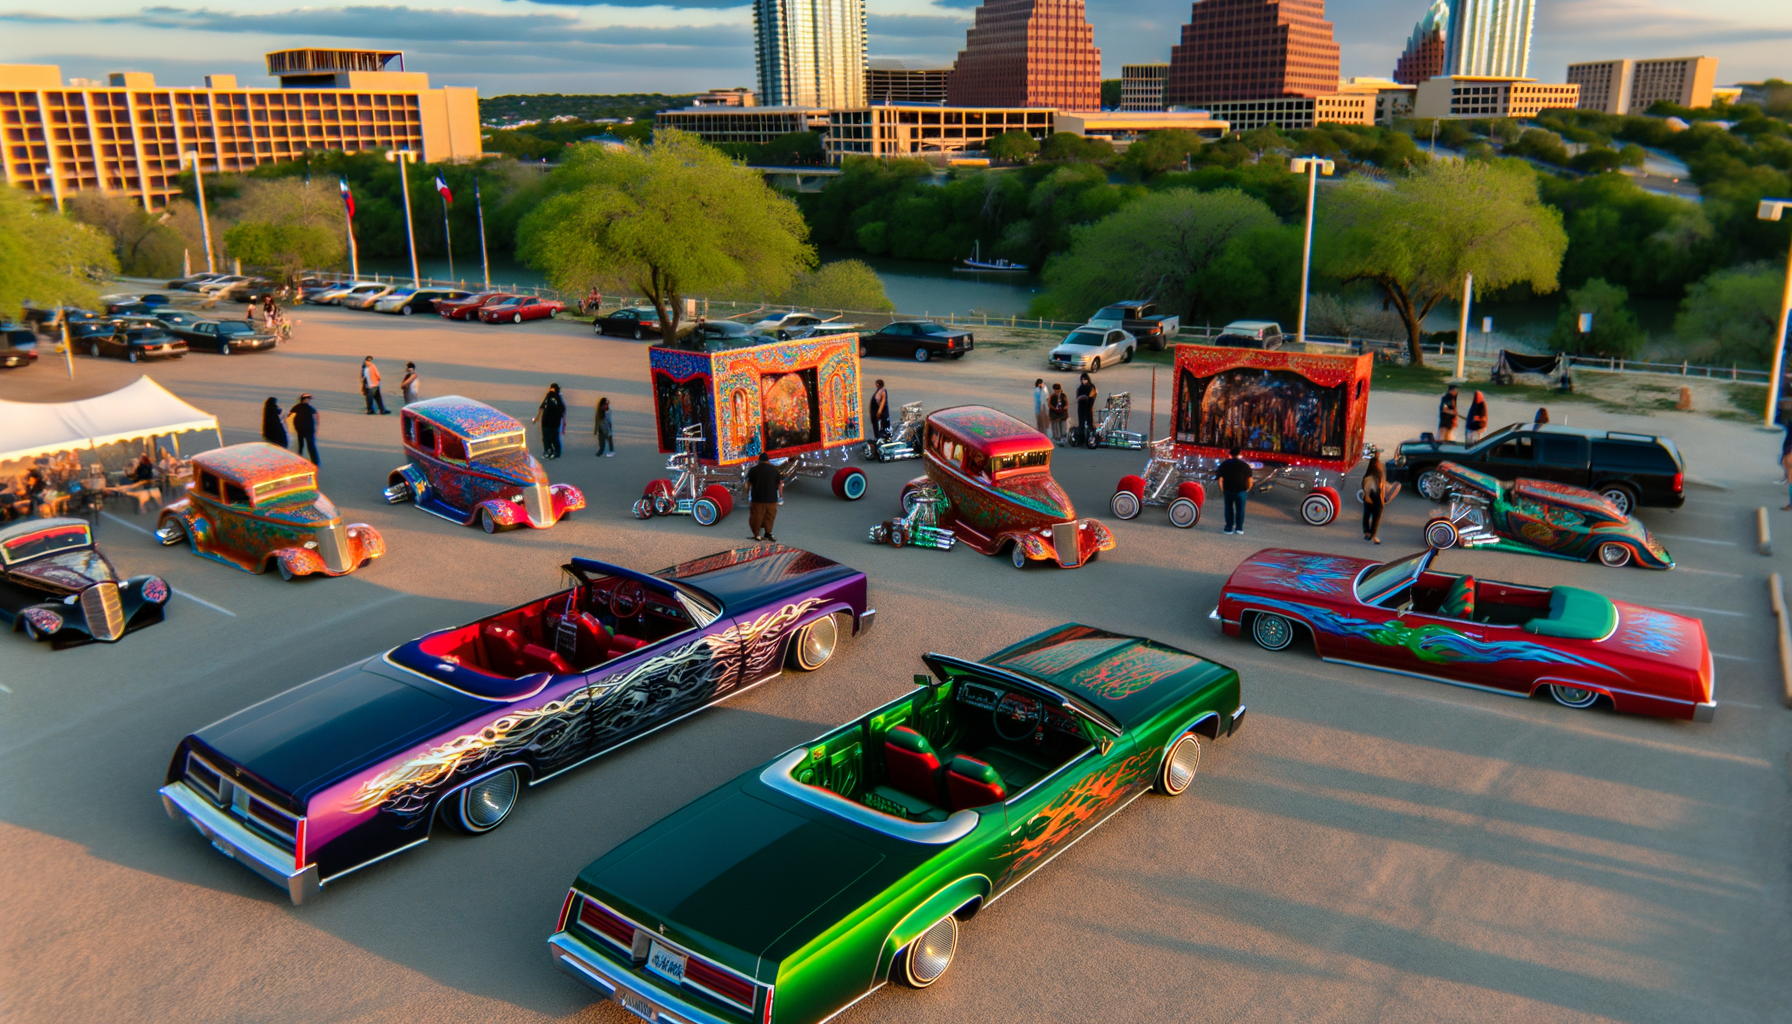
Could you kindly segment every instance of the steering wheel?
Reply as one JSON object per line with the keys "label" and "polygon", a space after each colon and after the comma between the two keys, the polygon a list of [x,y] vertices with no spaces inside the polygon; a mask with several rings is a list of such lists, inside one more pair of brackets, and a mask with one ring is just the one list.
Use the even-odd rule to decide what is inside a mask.
{"label": "steering wheel", "polygon": [[640,612],[645,602],[645,589],[639,581],[627,580],[617,585],[610,597],[610,610],[619,620],[632,617]]}
{"label": "steering wheel", "polygon": [[[992,724],[998,736],[1008,741],[1018,741],[1031,738],[1036,732],[1042,720],[1043,704],[1038,699],[1019,693],[1010,692],[1005,694],[992,711]],[[1020,726],[1019,732],[1010,732],[1008,727]]]}

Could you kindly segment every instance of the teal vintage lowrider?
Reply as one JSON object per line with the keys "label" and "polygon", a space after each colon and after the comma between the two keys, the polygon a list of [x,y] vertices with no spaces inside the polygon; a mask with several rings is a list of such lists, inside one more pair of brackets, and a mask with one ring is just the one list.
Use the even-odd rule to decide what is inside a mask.
{"label": "teal vintage lowrider", "polygon": [[556,966],[645,1019],[696,1024],[791,1024],[823,1020],[893,979],[920,988],[937,982],[954,959],[961,923],[1149,789],[1174,797],[1189,788],[1199,763],[1202,744],[1236,732],[1245,714],[1236,671],[1156,641],[1071,624],[1031,637],[978,662],[930,653],[916,690],[746,773],[671,815],[583,869],[570,890],[548,947]]}
{"label": "teal vintage lowrider", "polygon": [[1450,502],[1433,513],[1423,531],[1428,545],[1436,549],[1483,546],[1585,561],[1596,559],[1610,568],[1633,563],[1651,569],[1671,569],[1675,564],[1670,554],[1634,515],[1626,514],[1613,501],[1599,493],[1552,481],[1523,478],[1507,481],[1448,461],[1435,467]]}

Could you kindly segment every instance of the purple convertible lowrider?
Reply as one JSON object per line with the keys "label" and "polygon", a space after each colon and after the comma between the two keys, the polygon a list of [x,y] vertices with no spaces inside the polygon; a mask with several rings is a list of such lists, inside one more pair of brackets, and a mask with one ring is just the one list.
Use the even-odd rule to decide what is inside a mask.
{"label": "purple convertible lowrider", "polygon": [[650,574],[577,557],[564,567],[574,586],[461,627],[439,631],[279,694],[186,737],[174,753],[161,794],[169,816],[191,823],[216,847],[303,902],[335,878],[428,838],[437,816],[468,834],[493,830],[509,816],[522,789],[780,674],[785,665],[813,671],[832,656],[845,617],[856,635],[872,625],[864,574],[807,551],[768,543],[719,553]]}

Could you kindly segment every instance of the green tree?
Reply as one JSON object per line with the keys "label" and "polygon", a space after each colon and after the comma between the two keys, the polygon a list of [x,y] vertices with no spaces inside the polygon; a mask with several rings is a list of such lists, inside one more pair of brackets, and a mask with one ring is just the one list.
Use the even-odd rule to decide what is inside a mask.
{"label": "green tree", "polygon": [[1111,142],[1100,138],[1087,138],[1071,132],[1055,132],[1040,145],[1039,160],[1049,163],[1066,163],[1077,162],[1098,163],[1113,158],[1113,147]]}
{"label": "green tree", "polygon": [[801,274],[781,300],[788,304],[813,308],[876,312],[895,311],[881,280],[872,268],[862,260],[838,260],[823,264],[812,272]]}
{"label": "green tree", "polygon": [[1195,132],[1186,130],[1166,130],[1149,133],[1131,144],[1117,162],[1120,168],[1136,177],[1148,178],[1167,171],[1183,169],[1185,163],[1193,164],[1209,143]]}
{"label": "green tree", "polygon": [[339,192],[320,181],[307,184],[302,179],[288,178],[272,180],[248,180],[235,198],[221,205],[221,215],[232,224],[222,235],[230,254],[247,264],[273,270],[287,283],[295,281],[305,270],[332,266],[347,258],[346,235]]}
{"label": "green tree", "polygon": [[1570,168],[1584,173],[1593,174],[1616,170],[1623,163],[1620,153],[1604,146],[1591,146],[1571,158],[1569,162]]}
{"label": "green tree", "polygon": [[987,153],[992,160],[1014,163],[1025,163],[1032,159],[1040,150],[1040,143],[1024,130],[1009,130],[988,141],[985,147]]}
{"label": "green tree", "polygon": [[1119,109],[1123,99],[1123,83],[1121,79],[1105,79],[1100,82],[1101,93],[1100,102],[1102,107],[1106,109]]}
{"label": "green tree", "polygon": [[0,188],[0,313],[11,319],[20,318],[26,301],[42,307],[57,305],[93,305],[98,299],[95,283],[118,273],[118,263],[110,240],[101,231],[56,213],[32,195],[15,186]]}
{"label": "green tree", "polygon": [[561,290],[581,292],[595,282],[635,289],[655,305],[664,339],[676,338],[683,297],[703,288],[781,294],[816,260],[807,240],[808,230],[795,203],[770,189],[758,173],[740,166],[688,133],[664,129],[656,131],[653,146],[610,149],[594,145],[575,146],[547,180],[547,197],[519,224],[519,254]]}
{"label": "green tree", "polygon": [[1646,151],[1640,146],[1633,144],[1625,144],[1618,152],[1618,161],[1620,166],[1634,168],[1643,168],[1647,155]]}
{"label": "green tree", "polygon": [[1692,285],[1675,320],[1675,334],[1698,358],[1763,367],[1771,362],[1785,272],[1784,266],[1762,261],[1717,271]]}
{"label": "green tree", "polygon": [[1177,189],[1149,194],[1087,227],[1075,230],[1069,251],[1053,257],[1044,267],[1044,281],[1049,291],[1035,304],[1046,316],[1082,318],[1106,303],[1129,298],[1155,298],[1167,311],[1189,316],[1195,312],[1199,277],[1239,236],[1278,226],[1276,217],[1262,202],[1231,188],[1205,193]]}
{"label": "green tree", "polygon": [[1384,187],[1353,179],[1321,194],[1319,260],[1326,273],[1347,284],[1363,280],[1379,286],[1407,324],[1410,362],[1423,365],[1422,320],[1445,298],[1460,299],[1465,274],[1473,273],[1477,289],[1492,291],[1523,282],[1540,294],[1555,290],[1567,241],[1559,212],[1539,202],[1535,177],[1526,166],[1438,161]]}
{"label": "green tree", "polygon": [[[1547,340],[1551,348],[1575,354],[1625,358],[1634,357],[1646,339],[1628,307],[1629,294],[1625,289],[1599,278],[1592,278],[1579,288],[1569,290],[1566,301]],[[1578,328],[1581,314],[1592,314],[1592,330],[1583,335]]]}
{"label": "green tree", "polygon": [[65,205],[68,214],[78,221],[97,228],[110,238],[122,273],[142,277],[172,276],[180,270],[183,241],[180,235],[166,224],[167,216],[153,217],[139,204],[122,196],[86,190],[69,197]]}

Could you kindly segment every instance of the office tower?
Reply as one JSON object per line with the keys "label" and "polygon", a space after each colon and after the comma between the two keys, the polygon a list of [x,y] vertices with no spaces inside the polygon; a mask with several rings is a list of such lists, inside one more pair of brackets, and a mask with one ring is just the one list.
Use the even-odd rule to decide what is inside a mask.
{"label": "office tower", "polygon": [[942,105],[946,102],[950,66],[928,62],[890,58],[872,58],[867,62],[866,81],[867,102],[875,104],[909,104]]}
{"label": "office tower", "polygon": [[1449,21],[1445,35],[1447,57],[1443,73],[1452,76],[1527,78],[1535,0],[1457,0],[1449,9]]}
{"label": "office tower", "polygon": [[1093,43],[1093,30],[1087,21],[1084,0],[987,0],[977,10],[963,49],[958,56],[948,83],[948,103],[953,106],[1044,107],[1076,111],[1100,110],[1100,51]]}
{"label": "office tower", "polygon": [[1340,51],[1333,39],[1332,24],[1324,19],[1324,0],[1194,0],[1190,22],[1182,27],[1181,43],[1173,47],[1165,90],[1165,104],[1207,106],[1217,102],[1334,95],[1338,92]]}
{"label": "office tower", "polygon": [[865,101],[866,28],[865,0],[754,0],[758,102],[767,106],[834,107],[861,106]]}
{"label": "office tower", "polygon": [[1631,76],[1636,61],[1627,59],[1569,64],[1565,81],[1581,87],[1576,109],[1594,110],[1610,114],[1626,114],[1630,105]]}
{"label": "office tower", "polygon": [[1657,101],[1665,100],[1680,106],[1693,108],[1711,106],[1717,58],[1693,57],[1636,60],[1632,74],[1628,113],[1641,114]]}
{"label": "office tower", "polygon": [[1444,73],[1446,61],[1446,29],[1450,11],[1448,0],[1433,0],[1431,6],[1416,25],[1403,54],[1397,61],[1393,79],[1397,83],[1413,85]]}
{"label": "office tower", "polygon": [[1119,110],[1133,112],[1152,112],[1164,110],[1164,88],[1169,65],[1164,63],[1122,65],[1122,101]]}

